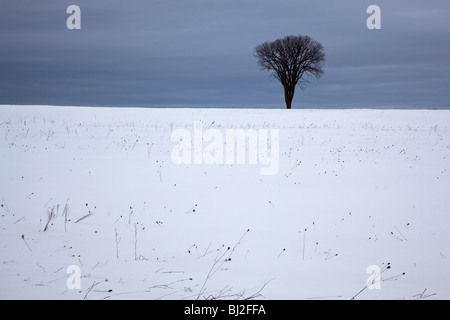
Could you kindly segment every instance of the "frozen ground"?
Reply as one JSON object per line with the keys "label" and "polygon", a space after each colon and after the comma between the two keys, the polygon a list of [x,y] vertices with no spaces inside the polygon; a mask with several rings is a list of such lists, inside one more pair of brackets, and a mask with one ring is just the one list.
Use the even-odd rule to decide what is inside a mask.
{"label": "frozen ground", "polygon": [[[24,106],[0,106],[0,299],[243,299],[450,299],[450,111],[348,110],[262,110],[87,108]],[[224,134],[227,129],[279,129],[279,169],[276,175],[260,175],[261,164],[173,164],[171,153],[177,142],[171,141],[171,133],[179,128],[194,132],[194,121],[202,121],[204,129],[214,129]],[[80,289],[76,279],[80,274]]]}

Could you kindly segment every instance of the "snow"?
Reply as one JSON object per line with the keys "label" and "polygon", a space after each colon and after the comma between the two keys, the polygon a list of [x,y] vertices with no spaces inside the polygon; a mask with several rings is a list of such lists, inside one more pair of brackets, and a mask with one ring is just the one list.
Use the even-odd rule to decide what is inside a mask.
{"label": "snow", "polygon": [[[37,106],[8,106],[0,106],[0,299],[7,299],[404,299],[450,299],[450,196],[450,110],[292,110],[246,109],[155,109]],[[177,143],[170,134],[180,128],[193,133],[195,121],[224,134],[227,129],[261,130],[279,130],[279,166],[276,175],[261,175],[261,164],[174,164],[172,152]],[[76,285],[77,267],[80,275],[80,289]]]}

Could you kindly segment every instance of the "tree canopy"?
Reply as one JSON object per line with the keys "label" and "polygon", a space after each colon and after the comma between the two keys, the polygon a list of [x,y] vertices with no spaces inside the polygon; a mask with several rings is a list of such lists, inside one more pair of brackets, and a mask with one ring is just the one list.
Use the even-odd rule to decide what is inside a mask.
{"label": "tree canopy", "polygon": [[302,88],[308,83],[312,77],[319,78],[323,73],[323,64],[325,60],[325,55],[323,45],[307,36],[301,36],[289,36],[270,42],[265,42],[257,46],[254,51],[260,67],[264,70],[273,71],[273,77],[281,82],[284,88],[286,107],[290,110],[294,94],[297,85]]}

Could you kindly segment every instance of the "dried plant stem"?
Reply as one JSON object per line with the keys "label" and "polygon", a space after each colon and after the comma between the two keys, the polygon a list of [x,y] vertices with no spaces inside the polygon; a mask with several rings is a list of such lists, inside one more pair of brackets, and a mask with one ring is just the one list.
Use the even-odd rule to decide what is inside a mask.
{"label": "dried plant stem", "polygon": [[263,285],[257,292],[250,296],[244,299],[245,300],[251,300],[257,298],[261,296],[261,292],[267,285],[268,284],[276,278],[273,278],[268,281],[265,281]]}
{"label": "dried plant stem", "polygon": [[307,229],[304,230],[303,241],[303,245],[302,256],[302,260],[304,260],[305,250],[305,245],[306,233]]}
{"label": "dried plant stem", "polygon": [[32,250],[26,241],[24,237],[24,234],[22,234],[21,238],[22,238],[24,242],[30,251],[31,253]]}
{"label": "dried plant stem", "polygon": [[117,229],[115,229],[115,235],[116,251],[116,257],[118,261],[119,259],[119,252],[118,245],[121,239],[119,238],[118,237]]}
{"label": "dried plant stem", "polygon": [[133,213],[133,209],[130,205],[130,209],[128,223],[129,225],[131,222],[131,217]]}
{"label": "dried plant stem", "polygon": [[2,207],[0,208],[3,208],[6,212],[10,213],[11,212],[7,205],[6,204],[6,203],[2,197],[2,202],[0,206]]}
{"label": "dried plant stem", "polygon": [[87,299],[87,297],[91,290],[96,286],[101,283],[106,282],[107,282],[107,280],[103,280],[103,281],[96,282],[94,281],[92,285],[88,288],[88,290],[83,299]]}
{"label": "dried plant stem", "polygon": [[66,226],[68,219],[69,212],[68,201],[71,199],[69,198],[68,198],[65,205],[63,212],[64,220],[64,230],[66,233],[67,229],[66,231]]}
{"label": "dried plant stem", "polygon": [[82,217],[75,221],[75,223],[77,223],[94,214],[90,212],[91,213],[89,213],[86,215]]}
{"label": "dried plant stem", "polygon": [[134,224],[135,234],[134,248],[134,252],[135,260],[137,260],[137,223]]}
{"label": "dried plant stem", "polygon": [[239,240],[235,245],[231,251],[229,255],[230,258],[231,256],[235,250],[238,245],[240,245],[242,240],[245,236],[250,230],[251,229],[247,229],[240,239]]}
{"label": "dried plant stem", "polygon": [[[94,214],[95,213],[91,211],[87,203],[84,205],[86,206],[88,210],[88,214],[80,218],[76,221],[74,222],[77,223],[90,216]],[[94,209],[96,209],[96,206],[94,206]]]}
{"label": "dried plant stem", "polygon": [[401,236],[405,241],[408,241],[406,237],[404,237],[402,233],[398,230],[398,229],[394,224],[394,227]]}
{"label": "dried plant stem", "polygon": [[[216,257],[203,283],[198,294],[196,299],[198,300],[200,297],[204,292],[206,284],[211,277],[218,271],[225,262],[230,261],[231,261],[231,256],[234,252],[236,248],[241,242],[242,240],[245,236],[250,230],[251,229],[247,229],[243,235],[235,245],[232,249],[228,246],[225,251],[222,252],[223,246],[219,249],[218,250]],[[228,255],[224,260],[224,258],[227,253],[229,253]]]}
{"label": "dried plant stem", "polygon": [[219,255],[221,252],[222,248],[221,247],[216,256],[216,258],[209,271],[203,283],[198,295],[196,299],[198,300],[203,293],[204,291],[205,286],[207,282],[214,273],[218,270],[222,264],[219,267],[219,268],[216,268],[216,266],[220,261],[224,262],[223,258],[225,255],[230,249],[230,247],[228,247],[219,257]]}
{"label": "dried plant stem", "polygon": [[380,269],[379,270],[373,277],[373,281],[372,279],[371,283],[366,283],[365,287],[364,287],[355,295],[350,299],[353,300],[359,295],[363,292],[371,286],[369,285],[374,285],[376,279],[380,279],[380,281],[392,280],[394,278],[405,275],[405,273],[403,273],[400,275],[386,279],[381,279],[381,274],[385,272],[387,270],[391,268],[390,263],[388,263]]}
{"label": "dried plant stem", "polygon": [[283,249],[279,254],[277,257],[277,259],[280,257],[283,252],[285,252],[285,248],[283,248]]}
{"label": "dried plant stem", "polygon": [[45,226],[43,231],[45,232],[48,228],[49,225],[52,220],[56,218],[55,211],[54,213],[55,206],[52,207],[52,208],[47,211],[47,222]]}
{"label": "dried plant stem", "polygon": [[418,297],[414,299],[418,300],[423,299],[436,295],[438,293],[429,294],[425,294],[425,293],[427,289],[426,287],[422,292],[413,296],[414,297]]}

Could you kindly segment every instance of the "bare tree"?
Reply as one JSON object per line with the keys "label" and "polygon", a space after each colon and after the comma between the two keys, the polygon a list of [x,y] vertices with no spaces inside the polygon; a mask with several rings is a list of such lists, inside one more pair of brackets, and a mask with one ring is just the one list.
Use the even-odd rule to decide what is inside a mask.
{"label": "bare tree", "polygon": [[312,77],[319,79],[323,72],[323,64],[325,60],[325,54],[322,44],[312,39],[308,36],[301,36],[289,36],[270,42],[265,42],[257,46],[254,51],[259,65],[262,70],[266,70],[273,71],[273,77],[281,82],[284,88],[284,92],[286,107],[290,110],[294,94],[297,83],[303,89]]}

